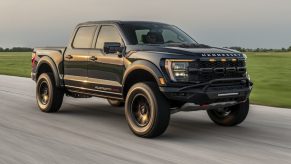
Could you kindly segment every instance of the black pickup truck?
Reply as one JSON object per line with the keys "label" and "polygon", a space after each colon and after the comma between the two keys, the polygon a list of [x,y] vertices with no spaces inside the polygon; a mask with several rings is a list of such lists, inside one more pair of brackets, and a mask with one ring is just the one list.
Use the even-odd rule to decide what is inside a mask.
{"label": "black pickup truck", "polygon": [[112,106],[125,106],[125,114],[129,127],[135,135],[148,138],[161,135],[168,126],[171,114],[181,111],[188,111],[205,110],[212,121],[219,125],[226,126],[233,126],[242,122],[247,116],[249,109],[249,96],[252,89],[252,84],[246,69],[246,56],[240,52],[228,49],[216,48],[198,43],[184,32],[175,26],[156,22],[128,21],[99,21],[78,24],[67,47],[61,48],[35,48],[32,55],[32,78],[36,83],[36,100],[41,111],[50,113],[58,111],[61,107],[64,95],[79,98],[99,97],[106,98]]}

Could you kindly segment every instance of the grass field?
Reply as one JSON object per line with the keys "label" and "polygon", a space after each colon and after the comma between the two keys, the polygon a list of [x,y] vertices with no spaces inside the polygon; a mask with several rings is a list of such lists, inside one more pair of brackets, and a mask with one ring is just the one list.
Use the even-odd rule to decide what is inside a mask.
{"label": "grass field", "polygon": [[269,52],[267,53],[247,53],[248,57],[247,61],[248,67],[248,71],[254,84],[254,89],[251,95],[251,103],[266,105],[270,106],[285,107],[291,108],[291,52],[277,53]]}
{"label": "grass field", "polygon": [[[251,102],[254,104],[259,104],[271,106],[284,107],[291,108],[291,52],[281,53],[277,53],[270,52],[266,53],[247,53],[248,57],[247,61],[248,65],[248,71],[254,84],[254,88],[251,97]],[[19,76],[26,77],[30,77],[31,65],[31,52],[25,53],[0,53],[0,74]]]}
{"label": "grass field", "polygon": [[0,52],[0,74],[10,75],[17,76],[26,77],[30,77],[31,67],[31,52]]}

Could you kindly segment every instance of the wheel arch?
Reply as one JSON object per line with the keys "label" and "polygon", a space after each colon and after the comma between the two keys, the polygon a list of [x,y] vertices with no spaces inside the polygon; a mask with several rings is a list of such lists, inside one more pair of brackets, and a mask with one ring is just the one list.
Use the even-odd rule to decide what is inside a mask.
{"label": "wheel arch", "polygon": [[40,75],[45,72],[52,72],[53,74],[55,83],[58,88],[60,85],[59,71],[58,71],[57,67],[54,62],[50,57],[46,56],[45,56],[41,58],[37,65],[36,74],[36,81]]}
{"label": "wheel arch", "polygon": [[137,61],[130,65],[126,70],[124,74],[122,83],[123,85],[123,97],[125,98],[127,94],[127,93],[131,86],[138,82],[148,81],[152,81],[156,83],[159,86],[165,85],[160,83],[160,78],[163,78],[163,74],[161,72],[157,67],[157,66],[152,63],[148,61],[140,60],[141,61]]}

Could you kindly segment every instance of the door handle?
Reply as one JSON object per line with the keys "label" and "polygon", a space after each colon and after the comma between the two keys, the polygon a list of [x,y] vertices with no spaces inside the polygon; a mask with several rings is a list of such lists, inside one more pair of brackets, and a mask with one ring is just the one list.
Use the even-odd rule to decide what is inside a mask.
{"label": "door handle", "polygon": [[92,56],[88,59],[91,61],[96,61],[97,59],[97,57],[96,56]]}
{"label": "door handle", "polygon": [[72,59],[74,57],[71,55],[66,55],[65,58],[68,59]]}

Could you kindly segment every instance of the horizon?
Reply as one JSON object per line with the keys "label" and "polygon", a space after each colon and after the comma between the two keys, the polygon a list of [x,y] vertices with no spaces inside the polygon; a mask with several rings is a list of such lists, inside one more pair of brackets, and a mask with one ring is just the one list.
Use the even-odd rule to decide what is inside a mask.
{"label": "horizon", "polygon": [[[200,43],[218,47],[239,47],[252,49],[257,48],[275,49],[288,48],[291,44],[291,9],[290,11],[291,2],[287,0],[247,0],[243,1],[235,0],[198,0],[194,1],[188,0],[175,1],[159,0],[142,1],[137,4],[135,0],[123,0],[122,2],[111,0],[102,0],[97,2],[93,0],[89,0],[73,2],[66,0],[28,0],[24,1],[20,0],[10,0],[0,5],[1,12],[0,17],[2,24],[0,28],[0,45],[4,48],[11,47],[29,47],[66,46],[67,43],[76,25],[82,22],[104,20],[132,20],[153,21],[162,22],[175,25],[179,27]],[[130,10],[125,9],[130,8]]]}
{"label": "horizon", "polygon": [[[284,49],[288,50],[291,46],[291,45],[287,47],[271,48],[250,48],[238,46],[233,46],[229,47],[223,46],[220,48],[233,48],[231,49],[236,48],[241,48],[247,50],[254,50],[258,49],[263,50],[280,50]],[[0,49],[2,48],[3,50],[7,49],[11,49],[10,50],[14,48],[28,48],[33,49],[38,47],[30,47],[20,46],[4,47],[0,45]],[[49,47],[56,47],[54,46],[46,46]],[[38,48],[40,48],[39,46]]]}

